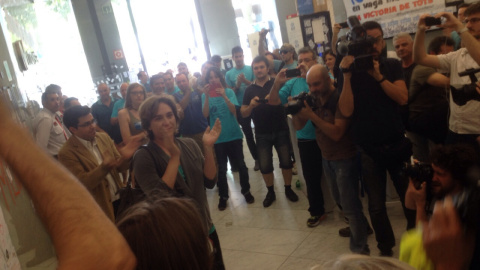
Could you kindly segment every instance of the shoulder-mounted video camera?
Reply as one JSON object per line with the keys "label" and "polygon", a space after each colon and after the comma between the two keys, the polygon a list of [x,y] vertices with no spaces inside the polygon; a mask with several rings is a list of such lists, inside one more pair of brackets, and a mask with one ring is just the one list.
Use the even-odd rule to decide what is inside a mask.
{"label": "shoulder-mounted video camera", "polygon": [[340,38],[336,45],[336,49],[337,53],[343,56],[351,55],[355,57],[354,63],[352,65],[348,70],[341,70],[346,72],[349,71],[365,71],[373,68],[373,57],[371,54],[373,50],[373,46],[375,42],[375,39],[369,36],[367,36],[366,31],[356,16],[351,16],[347,18],[347,23],[351,30],[344,36]]}
{"label": "shoulder-mounted video camera", "polygon": [[456,88],[451,85],[451,91],[453,100],[457,105],[461,106],[465,105],[468,101],[473,100],[480,101],[480,94],[476,90],[477,77],[474,75],[479,72],[480,72],[480,68],[475,69],[471,68],[457,74],[461,77],[470,76],[471,83],[460,88]]}

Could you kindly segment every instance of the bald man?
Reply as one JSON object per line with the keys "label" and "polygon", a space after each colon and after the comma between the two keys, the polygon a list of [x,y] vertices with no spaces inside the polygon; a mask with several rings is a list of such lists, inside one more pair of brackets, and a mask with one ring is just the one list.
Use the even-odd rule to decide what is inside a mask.
{"label": "bald man", "polygon": [[122,98],[116,101],[113,108],[110,121],[111,125],[118,125],[118,111],[124,108],[125,100],[127,89],[129,85],[129,84],[125,82],[121,84],[120,89],[120,93],[122,97]]}
{"label": "bald man", "polygon": [[97,122],[97,131],[104,132],[108,134],[114,141],[117,144],[121,143],[122,139],[120,134],[120,130],[118,125],[111,125],[111,117],[114,105],[116,101],[110,95],[110,88],[106,83],[102,83],[98,85],[97,90],[100,98],[97,102],[93,104],[91,108],[92,114]]}
{"label": "bald man", "polygon": [[[341,205],[345,216],[348,218],[350,226],[350,250],[355,253],[364,254],[369,254],[370,252],[367,242],[367,231],[369,227],[368,223],[362,211],[362,204],[358,197],[359,192],[358,187],[358,172],[356,164],[356,147],[348,137],[344,135],[349,123],[349,119],[343,115],[337,104],[340,98],[340,95],[333,86],[329,76],[328,71],[324,66],[318,64],[311,67],[307,74],[306,80],[311,95],[316,98],[318,109],[314,111],[305,103],[306,107],[293,116],[293,121],[294,127],[298,130],[304,127],[309,119],[315,127],[316,140],[321,150],[323,167],[327,181],[329,180],[331,191],[337,204]],[[343,85],[344,89],[351,87],[350,80],[351,73],[344,73],[344,77],[345,81]]]}

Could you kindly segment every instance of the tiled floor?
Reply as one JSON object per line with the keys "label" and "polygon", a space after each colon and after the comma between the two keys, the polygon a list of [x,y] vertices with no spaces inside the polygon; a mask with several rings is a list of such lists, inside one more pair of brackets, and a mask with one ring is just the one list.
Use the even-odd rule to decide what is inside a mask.
{"label": "tiled floor", "polygon": [[[243,147],[250,176],[251,191],[255,199],[255,203],[247,205],[240,191],[238,173],[228,173],[228,182],[230,190],[230,198],[227,205],[227,209],[223,211],[218,211],[218,192],[216,188],[207,191],[211,214],[219,235],[224,259],[227,269],[307,269],[333,259],[342,254],[349,253],[349,238],[343,238],[338,235],[338,229],[347,226],[337,208],[328,214],[327,219],[315,228],[310,228],[305,225],[309,215],[308,210],[308,202],[305,191],[304,182],[301,189],[294,189],[299,196],[299,201],[294,203],[287,200],[284,194],[283,179],[277,165],[279,160],[273,159],[276,167],[274,172],[275,180],[276,201],[268,208],[264,208],[262,203],[267,191],[260,172],[253,171],[253,161],[247,160],[249,156],[248,148]],[[398,256],[398,242],[407,225],[399,201],[387,202],[387,208],[397,241],[397,245],[394,249],[394,256]],[[368,241],[372,255],[379,255],[374,235],[370,235]],[[366,211],[366,200],[364,199],[365,212],[368,219],[368,211]],[[293,183],[298,179],[295,175]]]}

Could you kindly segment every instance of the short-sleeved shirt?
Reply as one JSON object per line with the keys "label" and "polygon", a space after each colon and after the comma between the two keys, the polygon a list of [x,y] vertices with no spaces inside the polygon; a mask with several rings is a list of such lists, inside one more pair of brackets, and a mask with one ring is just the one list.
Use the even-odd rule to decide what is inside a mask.
{"label": "short-sleeved shirt", "polygon": [[173,93],[170,94],[168,90],[169,89],[165,89],[165,93],[167,94],[174,95],[176,93],[180,92],[180,88],[179,90],[178,86],[175,85],[174,88]]}
{"label": "short-sleeved shirt", "polygon": [[43,108],[35,117],[33,123],[33,130],[36,142],[40,146],[52,156],[57,155],[59,151],[66,141],[68,136],[66,132],[64,132],[66,129],[58,116],[47,109]]}
{"label": "short-sleeved shirt", "polygon": [[412,119],[416,118],[420,113],[426,112],[434,108],[440,104],[448,103],[447,98],[446,89],[441,87],[434,86],[427,83],[428,78],[433,74],[437,72],[436,69],[420,65],[417,65],[413,71],[409,91],[409,118]]}
{"label": "short-sleeved shirt", "polygon": [[297,68],[298,64],[299,63],[295,60],[290,64],[286,64],[282,66],[283,61],[274,59],[274,70],[277,74],[280,70],[281,69],[285,68],[288,69],[293,69]]}
{"label": "short-sleeved shirt", "polygon": [[124,108],[125,103],[125,99],[120,99],[116,101],[113,107],[112,114],[111,113],[111,118],[118,118],[118,111]]}
{"label": "short-sleeved shirt", "polygon": [[[290,96],[294,97],[303,92],[309,92],[308,85],[305,78],[298,77],[290,80],[285,83],[282,87],[279,92],[279,96],[282,104],[288,103],[288,97]],[[302,140],[315,140],[316,136],[315,135],[315,128],[309,119],[305,126],[300,130],[296,131],[297,139]]]}
{"label": "short-sleeved shirt", "polygon": [[[349,136],[345,135],[337,142],[332,139],[328,136],[320,129],[316,127],[316,139],[323,156],[326,160],[339,160],[351,158],[357,153],[356,147]],[[319,108],[315,112],[315,114],[325,121],[329,123],[334,124],[336,119],[346,119],[340,112],[338,108],[338,102],[340,94],[335,90],[331,95],[327,102],[322,106],[318,100],[317,101]]]}
{"label": "short-sleeved shirt", "polygon": [[113,110],[114,105],[116,102],[111,97],[111,101],[108,107],[99,100],[93,104],[91,109],[93,117],[95,118],[99,127],[103,130],[117,143],[121,143],[122,141],[120,130],[119,126],[117,125],[112,126],[110,122],[111,117]]}
{"label": "short-sleeved shirt", "polygon": [[[226,102],[223,97],[209,97],[209,118],[210,126],[213,127],[217,118],[220,119],[222,127],[221,133],[219,137],[215,144],[237,140],[243,138],[243,134],[236,119],[235,115],[231,113]],[[235,106],[239,105],[237,101],[236,96],[233,90],[229,88],[226,88],[225,91],[227,97]],[[205,94],[202,94],[202,109],[205,103]]]}
{"label": "short-sleeved shirt", "polygon": [[[450,108],[449,129],[458,134],[480,134],[480,102],[472,99],[462,106],[457,105],[453,100],[450,93]],[[445,55],[437,55],[441,70],[450,70],[450,85],[458,89],[466,85],[471,83],[469,76],[459,77],[458,73],[470,68],[479,68],[478,64],[471,56],[465,47]],[[480,73],[476,73],[477,79],[480,78]],[[457,90],[451,89],[452,92]]]}
{"label": "short-sleeved shirt", "polygon": [[[352,89],[354,97],[354,110],[351,128],[354,141],[359,146],[388,144],[396,142],[404,136],[404,128],[398,108],[398,104],[388,96],[377,81],[365,71],[363,72],[353,72],[351,80]],[[380,72],[384,75],[386,79],[393,83],[398,80],[404,80],[403,70],[401,64],[398,60],[390,58],[380,58]]]}
{"label": "short-sleeved shirt", "polygon": [[[253,72],[251,66],[244,65],[240,70],[235,67],[231,69],[226,73],[225,77],[227,85],[232,88],[236,86],[237,79],[238,75],[242,74],[243,73],[248,81],[253,81],[254,77]],[[244,93],[247,86],[246,84],[242,83],[236,94],[237,100],[241,103],[243,100]]]}
{"label": "short-sleeved shirt", "polygon": [[[192,135],[204,132],[208,124],[207,119],[203,116],[201,94],[197,91],[192,91],[187,107],[184,110],[184,117],[180,123],[180,135]],[[184,95],[182,92],[178,92],[173,95],[178,103],[183,99]]]}
{"label": "short-sleeved shirt", "polygon": [[[251,113],[251,117],[255,125],[255,134],[267,134],[274,133],[279,131],[288,130],[288,124],[286,118],[285,110],[283,105],[271,105],[262,103],[253,109]],[[274,79],[270,77],[270,80],[265,83],[263,87],[253,83],[246,88],[242,106],[243,105],[249,105],[252,99],[257,96],[261,99],[265,98],[269,93],[274,83]]]}

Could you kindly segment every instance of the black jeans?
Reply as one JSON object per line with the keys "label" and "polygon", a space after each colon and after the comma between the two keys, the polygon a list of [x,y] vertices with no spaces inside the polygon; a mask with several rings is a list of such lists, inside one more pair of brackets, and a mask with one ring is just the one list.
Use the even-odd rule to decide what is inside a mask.
{"label": "black jeans", "polygon": [[254,136],[251,125],[251,117],[242,118],[240,111],[240,107],[236,107],[236,110],[237,120],[241,127],[246,139],[247,145],[252,156],[254,160],[258,160],[257,150],[255,141]]}
{"label": "black jeans", "polygon": [[321,151],[316,141],[317,140],[298,140],[298,146],[301,160],[301,164],[304,178],[306,183],[307,189],[307,195],[309,202],[309,208],[308,210],[312,216],[321,216],[325,213],[324,204],[323,192],[321,186],[321,180],[323,172],[322,159]]}
{"label": "black jeans", "polygon": [[362,161],[362,173],[368,198],[368,207],[371,221],[374,229],[377,242],[377,247],[381,250],[388,250],[395,246],[395,237],[387,214],[386,205],[386,185],[387,177],[386,173],[388,172],[401,201],[404,214],[407,220],[407,229],[415,228],[416,211],[412,210],[406,208],[404,203],[405,195],[408,185],[408,179],[402,172],[402,163],[382,165],[360,149]]}
{"label": "black jeans", "polygon": [[241,189],[241,193],[244,194],[248,193],[250,190],[249,177],[248,170],[244,161],[243,148],[243,143],[242,139],[232,141],[214,144],[214,147],[218,165],[218,180],[217,184],[219,191],[220,198],[229,199],[228,190],[228,186],[226,172],[227,174],[227,157],[234,164],[238,167],[239,171]]}

